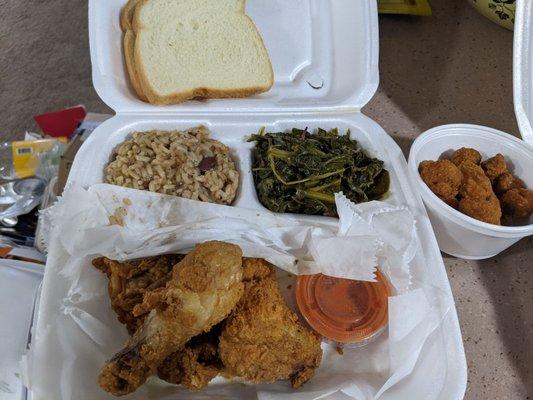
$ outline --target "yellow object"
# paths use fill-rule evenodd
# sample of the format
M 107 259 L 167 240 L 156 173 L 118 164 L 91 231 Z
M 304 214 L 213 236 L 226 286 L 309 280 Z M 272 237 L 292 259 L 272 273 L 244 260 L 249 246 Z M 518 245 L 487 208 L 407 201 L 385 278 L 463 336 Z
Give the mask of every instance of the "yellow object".
M 58 142 L 67 143 L 67 138 L 59 138 L 57 139 L 46 139 L 31 141 L 18 141 L 12 142 L 12 157 L 14 170 L 17 178 L 25 178 L 34 176 L 39 165 L 39 154 L 51 150 Z
M 383 14 L 404 14 L 426 16 L 430 16 L 432 13 L 431 8 L 427 0 L 378 0 L 379 12 Z

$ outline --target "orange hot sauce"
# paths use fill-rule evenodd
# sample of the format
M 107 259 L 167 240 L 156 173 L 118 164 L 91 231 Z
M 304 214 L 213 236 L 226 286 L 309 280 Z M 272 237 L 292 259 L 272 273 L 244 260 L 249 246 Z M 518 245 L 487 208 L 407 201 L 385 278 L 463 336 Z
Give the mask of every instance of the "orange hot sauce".
M 299 276 L 297 281 L 296 294 L 296 300 L 300 311 L 311 327 L 317 332 L 327 338 L 337 342 L 364 345 L 384 330 L 388 323 L 388 298 L 391 294 L 391 288 L 385 276 L 378 270 L 376 274 L 376 282 L 359 281 L 329 277 L 321 274 Z

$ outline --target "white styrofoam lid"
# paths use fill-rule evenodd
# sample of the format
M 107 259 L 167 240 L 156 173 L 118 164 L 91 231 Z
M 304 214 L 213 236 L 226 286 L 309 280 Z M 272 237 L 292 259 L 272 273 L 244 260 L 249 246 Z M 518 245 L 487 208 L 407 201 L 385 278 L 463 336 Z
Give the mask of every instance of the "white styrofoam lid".
M 514 43 L 514 69 L 513 73 L 514 79 L 514 95 L 515 111 L 520 131 L 523 138 L 526 142 L 533 145 L 533 42 L 533 27 L 530 25 L 533 20 L 533 3 L 529 0 L 518 0 L 516 5 Z
M 104 102 L 119 113 L 167 113 L 174 114 L 189 113 L 297 112 L 306 111 L 357 110 L 363 107 L 373 96 L 378 86 L 378 22 L 376 1 L 363 0 L 337 0 L 333 1 L 315 0 L 248 0 L 246 9 L 260 31 L 270 55 L 275 75 L 275 84 L 269 92 L 250 98 L 201 101 L 191 101 L 171 106 L 154 106 L 138 100 L 129 84 L 123 59 L 122 34 L 119 24 L 120 11 L 127 0 L 89 0 L 89 30 L 92 66 L 93 85 Z
M 4 400 L 20 400 L 26 398 L 26 391 L 20 379 L 20 370 L 19 363 L 24 352 L 26 351 L 29 339 L 29 334 L 38 287 L 43 278 L 44 266 L 25 262 L 6 259 L 0 259 L 0 373 L 0 398 Z

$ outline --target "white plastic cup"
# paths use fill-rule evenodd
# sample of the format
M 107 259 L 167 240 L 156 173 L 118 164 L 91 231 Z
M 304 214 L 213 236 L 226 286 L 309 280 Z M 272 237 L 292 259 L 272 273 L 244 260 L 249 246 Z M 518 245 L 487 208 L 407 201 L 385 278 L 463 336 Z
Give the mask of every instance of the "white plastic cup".
M 533 235 L 533 214 L 529 219 L 529 224 L 520 226 L 500 226 L 479 221 L 456 210 L 438 198 L 421 179 L 418 169 L 419 164 L 425 160 L 436 160 L 448 157 L 453 151 L 463 147 L 474 148 L 480 152 L 484 160 L 500 153 L 504 155 L 511 172 L 523 180 L 528 188 L 533 189 L 533 147 L 518 139 L 506 133 L 487 127 L 465 124 L 453 124 L 438 127 L 428 130 L 417 138 L 412 145 L 409 157 L 409 169 L 410 177 L 414 185 L 419 191 L 426 206 L 441 251 L 454 256 L 465 259 L 484 259 L 493 257 L 509 247 L 522 238 Z

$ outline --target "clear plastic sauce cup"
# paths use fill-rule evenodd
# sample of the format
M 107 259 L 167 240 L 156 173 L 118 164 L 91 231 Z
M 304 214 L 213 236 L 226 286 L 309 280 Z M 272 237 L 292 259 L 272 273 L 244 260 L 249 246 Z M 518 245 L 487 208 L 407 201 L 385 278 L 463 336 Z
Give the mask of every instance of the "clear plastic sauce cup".
M 388 298 L 391 294 L 391 287 L 384 275 L 377 270 L 376 277 L 376 282 L 370 282 L 336 278 L 320 274 L 299 276 L 297 281 L 296 294 L 296 300 L 300 311 L 310 326 L 318 333 L 328 339 L 341 344 L 349 344 L 357 346 L 362 346 L 367 344 L 378 336 L 388 326 Z

